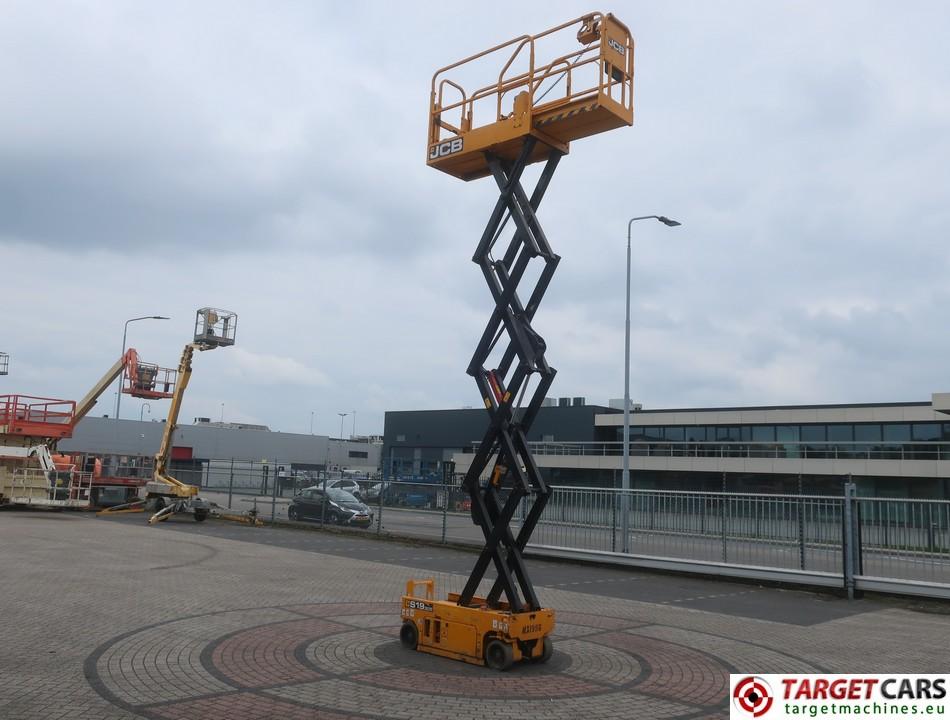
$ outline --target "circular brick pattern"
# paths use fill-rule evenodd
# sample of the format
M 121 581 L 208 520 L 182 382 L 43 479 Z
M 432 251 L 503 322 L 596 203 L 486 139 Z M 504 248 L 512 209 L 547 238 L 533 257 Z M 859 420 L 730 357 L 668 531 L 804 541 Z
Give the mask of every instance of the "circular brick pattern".
M 555 654 L 547 664 L 522 664 L 506 673 L 403 649 L 398 642 L 399 603 L 334 603 L 240 610 L 183 618 L 130 632 L 105 643 L 86 660 L 86 675 L 99 693 L 115 704 L 147 718 L 173 720 L 189 718 L 261 720 L 274 717 L 331 719 L 436 716 L 464 720 L 496 715 L 532 717 L 543 700 L 546 720 L 607 717 L 695 718 L 719 716 L 726 708 L 729 672 L 741 668 L 792 663 L 801 670 L 800 660 L 749 644 L 708 635 L 612 617 L 565 612 L 558 615 L 568 632 L 554 638 Z

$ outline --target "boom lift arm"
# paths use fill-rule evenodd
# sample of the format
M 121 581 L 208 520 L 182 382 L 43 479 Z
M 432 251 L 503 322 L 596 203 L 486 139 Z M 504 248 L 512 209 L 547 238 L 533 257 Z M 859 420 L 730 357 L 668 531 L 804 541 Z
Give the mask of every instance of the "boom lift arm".
M 185 484 L 168 474 L 168 464 L 173 443 L 173 437 L 176 430 L 183 397 L 189 383 L 192 372 L 192 360 L 195 350 L 201 351 L 209 348 L 192 343 L 185 346 L 178 368 L 177 382 L 168 414 L 159 451 L 155 456 L 154 470 L 153 477 L 154 481 L 164 483 L 174 489 L 177 496 L 184 497 L 190 497 L 197 494 L 198 488 Z
M 233 345 L 236 326 L 236 314 L 227 311 L 210 308 L 203 308 L 197 312 L 194 341 L 185 346 L 178 366 L 175 386 L 159 450 L 155 457 L 153 479 L 146 484 L 146 504 L 150 503 L 156 511 L 149 519 L 150 524 L 164 520 L 175 512 L 192 511 L 196 521 L 204 521 L 210 513 L 210 503 L 198 497 L 199 487 L 180 481 L 169 473 L 169 466 L 175 433 L 184 395 L 192 376 L 192 363 L 195 351 L 201 352 L 219 347 Z

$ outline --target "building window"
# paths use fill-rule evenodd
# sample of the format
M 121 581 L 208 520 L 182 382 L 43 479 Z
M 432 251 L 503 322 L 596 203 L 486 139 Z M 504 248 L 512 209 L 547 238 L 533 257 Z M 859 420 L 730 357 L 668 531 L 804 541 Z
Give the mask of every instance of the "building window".
M 671 426 L 665 427 L 664 435 L 666 440 L 674 442 L 683 442 L 685 436 L 683 427 Z
M 877 424 L 859 424 L 854 426 L 855 441 L 862 442 L 881 442 L 882 436 L 881 426 Z
M 357 458 L 368 459 L 368 451 L 362 451 L 350 450 L 348 453 L 348 457 L 353 458 Z
M 883 429 L 884 440 L 889 443 L 899 443 L 906 442 L 911 440 L 910 428 L 910 424 L 884 424 Z
M 912 439 L 915 441 L 939 441 L 941 437 L 941 423 L 915 423 L 912 427 Z
M 832 424 L 827 426 L 828 440 L 830 442 L 847 442 L 849 443 L 853 441 L 853 426 L 849 424 Z
M 753 442 L 775 442 L 775 430 L 774 426 L 766 425 L 754 425 L 751 430 L 752 435 L 751 436 Z

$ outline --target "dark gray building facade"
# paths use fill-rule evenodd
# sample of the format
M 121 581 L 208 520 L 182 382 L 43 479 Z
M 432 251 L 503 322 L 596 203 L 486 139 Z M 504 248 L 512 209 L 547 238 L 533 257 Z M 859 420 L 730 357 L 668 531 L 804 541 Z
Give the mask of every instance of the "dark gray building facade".
M 429 477 L 442 474 L 442 463 L 457 453 L 470 453 L 485 434 L 490 419 L 484 408 L 466 409 L 413 411 L 390 411 L 385 413 L 383 444 L 381 462 L 384 475 L 391 477 Z M 599 439 L 599 434 L 613 434 L 595 426 L 595 416 L 616 413 L 621 411 L 598 405 L 542 406 L 528 434 L 528 442 L 591 442 Z

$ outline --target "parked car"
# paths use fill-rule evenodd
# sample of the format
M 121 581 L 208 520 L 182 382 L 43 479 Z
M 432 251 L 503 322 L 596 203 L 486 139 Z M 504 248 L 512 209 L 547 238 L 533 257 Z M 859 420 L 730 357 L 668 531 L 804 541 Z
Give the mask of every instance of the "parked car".
M 390 486 L 390 482 L 375 482 L 367 485 L 361 495 L 361 499 L 368 503 L 371 502 L 378 502 L 381 494 Z
M 368 527 L 373 523 L 373 512 L 350 492 L 334 487 L 328 487 L 324 496 L 322 485 L 307 488 L 293 498 L 288 507 L 288 517 L 292 520 L 319 520 L 324 519 L 327 523 Z
M 349 478 L 339 478 L 326 481 L 326 488 L 336 488 L 348 492 L 356 497 L 357 499 L 362 500 L 363 491 L 357 481 Z

